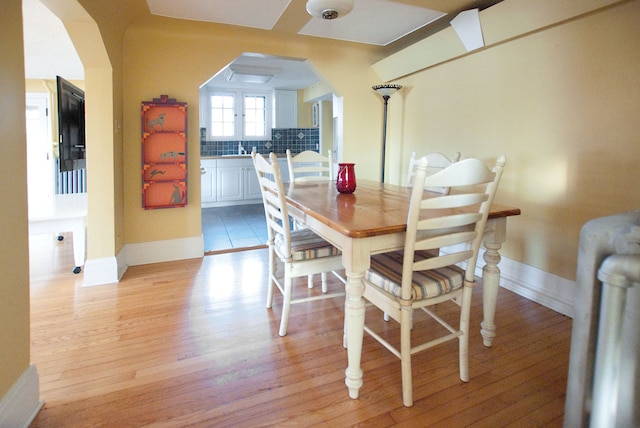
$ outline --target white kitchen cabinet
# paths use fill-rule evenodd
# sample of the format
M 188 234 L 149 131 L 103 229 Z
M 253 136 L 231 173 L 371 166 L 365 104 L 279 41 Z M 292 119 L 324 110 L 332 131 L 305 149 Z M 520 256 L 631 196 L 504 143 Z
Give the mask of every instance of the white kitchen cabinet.
M 213 159 L 201 159 L 201 165 L 205 172 L 201 176 L 201 203 L 202 208 L 246 204 L 260 203 L 262 198 L 258 180 L 250 157 L 225 157 Z M 280 157 L 278 161 L 284 183 L 289 181 L 289 176 L 286 158 Z
M 279 168 L 281 173 L 281 177 L 284 184 L 289 182 L 289 172 L 287 160 L 286 158 L 279 158 L 278 161 Z
M 277 90 L 274 92 L 275 104 L 275 128 L 298 128 L 297 107 L 297 91 L 289 90 Z
M 262 198 L 261 190 L 259 184 L 258 177 L 252 164 L 250 167 L 244 167 L 244 200 L 250 200 L 254 199 L 259 200 Z
M 217 201 L 217 168 L 216 159 L 201 159 L 201 168 L 203 173 L 201 175 L 201 200 L 202 204 L 212 203 Z
M 226 158 L 222 157 L 214 159 L 201 159 L 201 165 L 205 173 L 201 175 L 201 199 L 203 208 L 211 207 L 259 203 L 262 197 L 256 174 L 250 157 L 232 157 Z M 284 168 L 286 168 L 286 159 L 284 159 Z
M 217 169 L 217 200 L 221 202 L 228 201 L 237 201 L 243 199 L 243 177 L 244 179 L 243 168 L 240 166 L 233 165 L 229 166 L 219 166 Z M 227 162 L 221 161 L 221 164 L 223 165 Z

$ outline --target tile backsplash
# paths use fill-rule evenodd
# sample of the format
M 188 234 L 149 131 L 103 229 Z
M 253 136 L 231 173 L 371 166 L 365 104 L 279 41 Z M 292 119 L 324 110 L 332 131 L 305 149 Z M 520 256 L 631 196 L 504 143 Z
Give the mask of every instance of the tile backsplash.
M 271 140 L 254 140 L 240 141 L 236 140 L 222 141 L 200 141 L 200 152 L 202 157 L 229 155 L 238 153 L 238 143 L 241 142 L 243 147 L 249 152 L 255 147 L 258 153 L 265 154 L 272 152 L 280 154 L 285 153 L 288 148 L 294 155 L 305 150 L 319 151 L 319 128 L 274 128 L 272 131 L 272 136 Z

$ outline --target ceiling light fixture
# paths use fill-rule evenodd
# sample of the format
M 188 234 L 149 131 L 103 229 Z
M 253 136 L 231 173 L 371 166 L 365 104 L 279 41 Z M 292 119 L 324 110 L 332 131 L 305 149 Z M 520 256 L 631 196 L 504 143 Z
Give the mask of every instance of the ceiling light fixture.
M 354 8 L 354 0 L 308 0 L 306 4 L 306 9 L 309 14 L 314 17 L 330 20 L 345 16 L 347 14 Z
M 248 83 L 256 83 L 263 84 L 269 82 L 276 74 L 280 70 L 261 67 L 247 66 L 233 64 L 228 68 L 227 75 L 227 80 L 231 82 Z

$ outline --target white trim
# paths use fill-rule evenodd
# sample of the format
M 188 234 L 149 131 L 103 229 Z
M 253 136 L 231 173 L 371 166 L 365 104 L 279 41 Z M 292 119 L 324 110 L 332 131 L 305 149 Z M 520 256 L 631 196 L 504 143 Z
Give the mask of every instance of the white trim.
M 204 240 L 202 234 L 201 236 L 178 239 L 161 241 L 147 242 L 135 244 L 129 244 L 125 246 L 126 264 L 130 266 L 145 264 L 196 258 L 200 258 L 204 256 Z
M 498 266 L 501 271 L 500 286 L 528 299 L 569 317 L 573 317 L 574 311 L 574 301 L 576 289 L 576 285 L 575 281 L 571 281 L 528 265 L 503 257 Z M 482 267 L 480 267 L 477 275 L 482 275 Z
M 259 198 L 249 199 L 238 200 L 224 201 L 202 202 L 200 206 L 203 208 L 224 207 L 231 206 L 250 205 L 261 204 L 263 199 Z M 256 174 L 252 172 L 254 175 Z
M 501 272 L 500 281 L 500 286 L 528 299 L 569 317 L 573 317 L 574 311 L 574 302 L 576 290 L 576 282 L 562 278 L 558 276 L 502 256 L 498 265 Z M 481 249 L 476 267 L 476 276 L 482 277 L 484 249 Z M 442 253 L 447 253 L 447 248 L 441 248 Z
M 204 239 L 202 235 L 196 237 L 125 245 L 116 257 L 111 257 L 96 259 L 88 259 L 84 265 L 84 277 L 83 286 L 92 286 L 118 283 L 129 266 L 178 260 L 204 257 Z
M 83 286 L 90 286 L 110 284 L 118 282 L 121 276 L 116 257 L 106 257 L 108 258 L 92 259 L 85 260 L 84 269 L 84 275 Z
M 39 400 L 39 379 L 36 366 L 31 364 L 25 371 L 0 402 L 0 427 L 22 427 L 27 428 L 35 418 L 45 402 Z

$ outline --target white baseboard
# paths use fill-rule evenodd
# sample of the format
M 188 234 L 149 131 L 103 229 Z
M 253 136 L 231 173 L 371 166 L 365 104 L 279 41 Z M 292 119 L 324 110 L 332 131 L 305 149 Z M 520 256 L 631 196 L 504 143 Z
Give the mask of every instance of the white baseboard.
M 501 271 L 501 275 L 500 286 L 505 288 L 515 293 L 569 317 L 573 317 L 576 286 L 575 281 L 571 281 L 542 270 L 502 257 L 498 266 Z M 481 266 L 478 275 L 482 275 Z
M 498 266 L 501 272 L 500 281 L 500 286 L 528 299 L 569 317 L 573 317 L 576 286 L 575 281 L 568 280 L 528 265 L 501 256 Z M 481 248 L 475 274 L 481 278 L 482 274 L 484 249 Z M 447 248 L 441 248 L 442 253 L 447 253 Z
M 129 244 L 125 246 L 125 251 L 126 265 L 131 266 L 145 264 L 196 258 L 200 258 L 204 256 L 204 240 L 202 235 L 194 237 L 170 240 L 140 243 L 138 244 Z
M 42 407 L 44 403 L 39 398 L 39 377 L 35 366 L 31 365 L 25 371 L 0 402 L 0 427 L 6 427 L 17 428 L 22 427 L 27 428 L 35 418 Z
M 84 270 L 84 275 L 83 286 L 90 286 L 110 284 L 118 282 L 121 276 L 118 267 L 118 261 L 116 257 L 105 257 L 107 258 L 93 259 L 86 260 L 83 270 Z
M 83 267 L 84 275 L 83 286 L 91 286 L 117 283 L 126 271 L 128 266 L 204 257 L 204 239 L 201 235 L 197 237 L 125 245 L 116 257 L 110 257 L 98 259 L 88 259 Z

